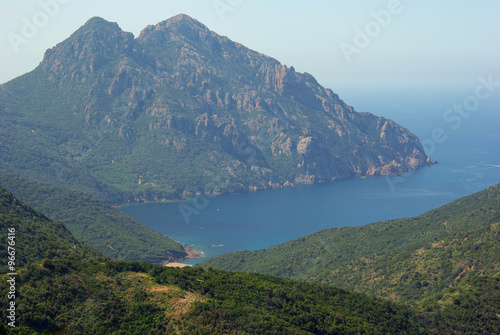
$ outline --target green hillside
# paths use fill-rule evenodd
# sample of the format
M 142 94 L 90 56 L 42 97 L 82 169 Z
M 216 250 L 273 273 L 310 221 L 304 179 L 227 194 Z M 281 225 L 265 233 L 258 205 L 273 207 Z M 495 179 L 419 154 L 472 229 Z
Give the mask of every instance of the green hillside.
M 22 267 L 35 262 L 39 262 L 46 258 L 63 257 L 69 258 L 74 257 L 94 257 L 100 255 L 97 251 L 74 238 L 61 222 L 54 222 L 41 213 L 33 209 L 14 197 L 11 193 L 0 187 L 0 230 L 3 235 L 0 239 L 0 248 L 2 251 L 2 261 L 1 265 L 2 273 L 12 272 L 7 270 L 8 260 L 8 252 L 12 251 L 8 247 L 14 248 L 15 257 L 14 268 Z M 12 236 L 8 234 L 12 231 Z
M 500 267 L 500 227 L 500 184 L 478 193 L 457 200 L 451 203 L 416 217 L 375 223 L 359 227 L 332 228 L 270 248 L 251 252 L 244 251 L 218 256 L 205 261 L 199 264 L 205 267 L 210 265 L 222 269 L 238 271 L 257 272 L 331 285 L 367 293 L 401 302 L 414 302 L 429 294 L 438 292 L 467 278 L 497 272 Z
M 500 272 L 492 276 L 482 276 L 461 282 L 456 288 L 448 289 L 443 292 L 429 297 L 418 303 L 418 307 L 426 316 L 429 329 L 435 334 L 465 334 L 469 335 L 490 334 L 500 334 Z
M 55 331 L 66 328 L 70 332 L 94 334 L 172 334 L 177 332 L 181 334 L 340 334 L 396 334 L 400 333 L 419 334 L 422 327 L 421 321 L 411 310 L 386 301 L 375 299 L 362 294 L 349 292 L 334 288 L 256 274 L 242 274 L 197 268 L 174 269 L 156 266 L 146 263 L 111 261 L 105 258 L 85 261 L 58 259 L 42 265 L 33 264 L 20 271 L 17 302 L 18 326 L 11 334 L 18 334 L 23 328 L 40 333 L 46 330 Z M 6 277 L 2 276 L 0 286 L 2 293 L 7 289 Z M 1 319 L 5 321 L 5 298 L 1 302 Z
M 0 305 L 1 333 L 16 334 L 72 334 L 76 333 L 97 334 L 337 334 L 399 334 L 419 334 L 425 332 L 422 318 L 406 307 L 358 293 L 349 292 L 336 288 L 259 274 L 236 273 L 210 269 L 194 268 L 174 269 L 147 263 L 115 261 L 100 256 L 92 249 L 75 240 L 62 224 L 54 222 L 20 202 L 9 193 L 0 188 L 0 220 L 4 233 L 8 227 L 16 228 L 16 268 L 15 299 L 7 299 L 7 292 L 12 290 L 8 280 L 11 276 L 5 270 L 0 277 Z M 10 301 L 16 301 L 15 328 L 8 325 L 7 310 Z
M 483 275 L 461 281 L 456 287 L 446 288 L 415 303 L 413 307 L 333 287 L 255 273 L 238 273 L 202 267 L 175 269 L 147 263 L 117 261 L 100 256 L 98 252 L 76 240 L 62 224 L 53 221 L 14 198 L 12 194 L 0 188 L 0 224 L 4 233 L 9 228 L 15 228 L 16 265 L 15 299 L 8 298 L 7 292 L 12 293 L 11 276 L 5 266 L 0 278 L 0 323 L 0 334 L 236 334 L 473 334 L 497 334 L 500 329 L 499 309 L 500 295 L 500 273 L 492 268 L 489 275 Z M 496 233 L 499 223 L 481 227 L 460 237 L 472 242 L 471 249 L 488 243 L 488 228 Z M 477 200 L 494 199 L 498 188 L 491 188 L 485 192 L 475 195 Z M 15 329 L 9 325 L 8 310 L 11 301 L 15 302 Z M 451 240 L 433 248 L 451 248 L 453 253 L 460 252 Z M 477 213 L 466 198 L 459 201 L 473 213 Z M 6 237 L 1 247 L 5 250 L 10 240 Z M 431 251 L 415 253 L 423 256 Z M 447 222 L 457 222 L 450 216 Z
M 76 238 L 93 247 L 106 256 L 122 260 L 134 260 L 161 263 L 169 260 L 185 257 L 186 253 L 181 245 L 168 237 L 157 232 L 130 216 L 116 209 L 102 201 L 85 194 L 29 180 L 15 176 L 0 173 L 0 185 L 12 192 L 20 199 L 36 209 L 45 213 L 50 219 L 61 221 L 71 232 Z

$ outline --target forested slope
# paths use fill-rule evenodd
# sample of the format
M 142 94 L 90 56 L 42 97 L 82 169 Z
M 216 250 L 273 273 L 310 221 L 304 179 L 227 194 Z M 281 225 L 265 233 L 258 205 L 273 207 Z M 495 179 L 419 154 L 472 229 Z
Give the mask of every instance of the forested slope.
M 75 240 L 62 224 L 54 222 L 20 202 L 9 193 L 0 188 L 0 221 L 3 232 L 7 228 L 15 228 L 16 270 L 14 292 L 8 280 L 13 277 L 3 270 L 0 280 L 0 319 L 6 324 L 8 303 L 15 301 L 15 328 L 6 325 L 9 334 L 37 334 L 55 332 L 62 334 L 84 333 L 95 334 L 218 334 L 242 334 L 246 333 L 269 334 L 320 334 L 359 333 L 376 334 L 395 333 L 418 334 L 423 328 L 422 320 L 411 310 L 390 302 L 335 288 L 264 275 L 235 273 L 211 269 L 192 268 L 174 269 L 147 263 L 115 261 L 102 257 L 92 249 Z M 15 293 L 15 299 L 6 299 L 8 290 Z
M 16 176 L 0 173 L 0 185 L 12 192 L 20 199 L 38 210 L 43 212 L 52 219 L 62 221 L 76 238 L 93 247 L 106 256 L 123 260 L 134 260 L 161 263 L 173 259 L 181 258 L 187 255 L 182 246 L 176 241 L 153 230 L 137 220 L 100 200 L 82 193 L 29 180 Z
M 61 222 L 54 222 L 41 213 L 33 209 L 14 197 L 11 193 L 0 187 L 0 230 L 3 235 L 0 239 L 0 248 L 2 251 L 2 262 L 0 265 L 2 270 L 2 274 L 13 271 L 8 271 L 8 253 L 13 247 L 15 255 L 14 268 L 22 267 L 32 263 L 55 257 L 93 257 L 101 255 L 96 250 L 75 239 L 72 235 Z M 8 247 L 12 247 L 9 251 Z
M 372 294 L 396 301 L 414 302 L 429 294 L 438 292 L 467 278 L 482 275 L 496 273 L 500 267 L 500 227 L 500 186 L 496 185 L 478 193 L 459 199 L 451 203 L 416 217 L 375 223 L 364 226 L 327 229 L 286 243 L 262 250 L 237 252 L 214 257 L 199 264 L 205 267 L 210 265 L 218 268 L 237 271 L 257 272 L 287 277 L 335 286 Z

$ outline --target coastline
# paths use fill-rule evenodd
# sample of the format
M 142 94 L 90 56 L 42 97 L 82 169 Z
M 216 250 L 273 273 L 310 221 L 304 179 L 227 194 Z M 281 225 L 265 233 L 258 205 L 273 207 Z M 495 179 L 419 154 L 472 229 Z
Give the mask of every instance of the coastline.
M 196 259 L 204 257 L 203 253 L 202 252 L 198 252 L 192 247 L 190 247 L 185 244 L 181 244 L 185 251 L 186 251 L 187 255 L 186 257 L 181 260 L 185 260 Z
M 163 266 L 172 267 L 191 267 L 192 265 L 180 263 L 180 262 L 204 257 L 203 253 L 202 252 L 198 252 L 192 247 L 190 247 L 185 244 L 181 244 L 184 250 L 187 254 L 188 255 L 182 258 L 175 258 L 170 260 L 163 263 Z
M 140 205 L 149 204 L 173 203 L 190 203 L 194 202 L 195 197 L 186 197 L 188 198 L 176 199 L 167 199 L 152 201 L 145 201 L 129 202 L 116 205 L 110 205 L 113 207 L 119 209 L 124 207 Z
M 295 187 L 301 185 L 313 185 L 329 183 L 334 183 L 346 180 L 355 179 L 364 179 L 381 177 L 400 176 L 411 171 L 415 171 L 438 164 L 438 161 L 429 159 L 423 164 L 408 171 L 381 171 L 373 173 L 355 174 L 350 176 L 340 177 L 336 177 L 330 180 L 300 181 L 269 185 L 261 188 L 250 188 L 245 190 L 235 191 L 225 191 L 218 193 L 205 193 L 183 197 L 179 193 L 180 199 L 158 199 L 150 201 L 139 198 L 134 199 L 137 201 L 130 201 L 123 203 L 110 205 L 118 209 L 125 207 L 148 204 L 175 203 L 190 203 L 194 202 L 196 198 L 202 196 L 211 198 L 223 195 L 247 193 L 250 192 L 257 192 Z
M 277 185 L 269 186 L 261 188 L 249 188 L 248 190 L 238 191 L 232 191 L 222 192 L 214 194 L 211 193 L 207 194 L 206 193 L 195 195 L 190 196 L 185 198 L 177 199 L 164 199 L 152 201 L 143 200 L 139 200 L 135 202 L 129 202 L 110 205 L 113 207 L 118 209 L 130 206 L 136 206 L 148 204 L 175 203 L 193 203 L 197 197 L 205 197 L 212 198 L 224 195 L 235 195 L 244 193 L 257 192 L 289 188 L 292 188 L 301 185 L 311 185 L 329 183 L 334 183 L 339 181 L 352 179 L 355 178 L 359 178 L 370 177 L 370 176 L 351 176 L 353 177 L 340 178 L 332 180 L 323 180 L 315 182 L 305 183 L 292 183 L 285 185 Z M 371 176 L 374 177 L 378 176 Z

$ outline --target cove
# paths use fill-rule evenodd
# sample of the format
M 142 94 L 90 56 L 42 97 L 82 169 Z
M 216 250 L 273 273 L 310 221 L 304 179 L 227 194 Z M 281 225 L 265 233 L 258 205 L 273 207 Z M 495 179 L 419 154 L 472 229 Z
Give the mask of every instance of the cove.
M 376 99 L 375 95 L 357 102 L 361 109 L 369 106 L 371 112 L 391 118 L 412 130 L 422 140 L 429 138 L 435 129 L 441 129 L 446 136 L 446 140 L 435 144 L 430 157 L 437 160 L 439 164 L 397 177 L 375 177 L 363 179 L 359 178 L 317 185 L 301 185 L 291 188 L 221 196 L 210 198 L 205 207 L 196 215 L 190 215 L 190 223 L 183 219 L 178 203 L 156 203 L 133 205 L 119 208 L 124 212 L 133 216 L 150 227 L 194 248 L 208 257 L 239 250 L 255 250 L 286 242 L 326 228 L 346 226 L 356 226 L 384 220 L 415 216 L 464 196 L 476 192 L 500 182 L 500 133 L 497 128 L 500 121 L 498 98 L 487 102 L 456 131 L 442 120 L 442 115 L 454 102 L 463 100 L 463 95 L 434 92 L 417 101 L 408 96 L 402 95 L 392 101 L 394 106 L 389 109 L 386 101 Z M 204 258 L 186 262 L 191 264 L 199 262 Z

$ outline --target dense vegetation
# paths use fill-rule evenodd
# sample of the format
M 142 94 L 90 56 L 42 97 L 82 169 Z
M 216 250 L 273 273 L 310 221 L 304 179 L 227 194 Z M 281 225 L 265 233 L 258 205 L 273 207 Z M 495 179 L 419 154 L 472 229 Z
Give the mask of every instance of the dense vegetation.
M 448 289 L 443 292 L 429 297 L 418 303 L 419 308 L 426 316 L 429 328 L 435 334 L 465 334 L 469 335 L 478 334 L 500 334 L 500 271 L 494 276 L 481 276 L 462 282 L 455 288 Z
M 106 256 L 122 260 L 134 260 L 160 263 L 173 259 L 185 257 L 186 253 L 180 244 L 148 227 L 130 216 L 114 208 L 100 200 L 82 193 L 25 179 L 20 177 L 0 173 L 0 185 L 12 192 L 15 196 L 54 220 L 59 220 L 69 229 L 76 239 L 80 240 L 96 249 Z
M 169 334 L 178 331 L 183 334 L 241 334 L 245 333 L 266 334 L 319 334 L 358 333 L 377 334 L 396 333 L 418 334 L 423 326 L 422 321 L 410 310 L 386 301 L 374 299 L 362 294 L 348 292 L 329 287 L 256 274 L 241 274 L 215 270 L 196 268 L 175 269 L 156 266 L 146 263 L 111 261 L 107 258 L 83 261 L 58 258 L 42 265 L 34 263 L 20 271 L 18 286 L 18 309 L 19 321 L 14 334 L 26 329 L 42 332 L 46 330 L 54 331 L 65 329 L 69 332 L 96 334 Z M 1 318 L 5 320 L 5 304 L 2 300 Z M 2 292 L 6 289 L 6 281 L 2 278 L 0 285 Z
M 107 259 L 82 260 L 58 258 L 42 264 L 32 264 L 19 271 L 18 283 L 17 312 L 18 319 L 16 331 L 11 330 L 12 334 L 22 333 L 23 329 L 42 333 L 47 330 L 52 332 L 60 330 L 64 333 L 111 334 L 160 334 L 164 325 L 168 324 L 168 313 L 175 313 L 174 305 L 179 303 L 179 311 L 201 298 L 193 294 L 188 296 L 193 300 L 188 302 L 183 301 L 188 293 L 177 288 L 156 285 L 146 273 L 152 264 L 134 265 L 127 263 L 114 262 Z M 6 288 L 2 277 L 2 293 Z M 6 320 L 4 310 L 2 312 L 2 320 Z
M 158 266 L 148 263 L 115 261 L 100 256 L 97 252 L 75 240 L 62 224 L 54 222 L 20 202 L 9 193 L 0 189 L 0 220 L 4 233 L 7 227 L 16 227 L 16 318 L 17 328 L 7 327 L 11 334 L 46 332 L 105 334 L 161 334 L 178 332 L 182 334 L 241 334 L 245 332 L 263 334 L 312 334 L 363 333 L 372 334 L 397 333 L 418 334 L 424 326 L 411 310 L 386 301 L 375 299 L 359 293 L 352 293 L 335 288 L 263 275 L 226 272 L 220 270 L 196 268 L 175 269 Z M 8 301 L 5 297 L 9 287 L 7 271 L 3 271 L 0 280 L 0 290 L 4 298 L 0 300 L 0 319 L 5 323 Z
M 498 315 L 500 298 L 500 274 L 490 258 L 499 254 L 484 247 L 492 240 L 498 244 L 497 232 L 499 224 L 484 225 L 461 235 L 460 240 L 472 241 L 470 245 L 462 245 L 466 250 L 485 250 L 485 259 L 477 259 L 478 264 L 483 262 L 492 264 L 490 276 L 478 276 L 460 282 L 456 287 L 446 288 L 415 303 L 412 307 L 328 286 L 254 273 L 238 273 L 202 267 L 177 269 L 132 261 L 124 262 L 102 257 L 93 249 L 74 239 L 62 224 L 51 220 L 16 199 L 7 191 L 0 189 L 0 215 L 1 231 L 16 227 L 16 329 L 6 326 L 8 276 L 5 267 L 0 278 L 0 293 L 5 298 L 0 300 L 0 334 L 71 334 L 78 333 L 101 334 L 362 334 L 497 334 L 500 330 Z M 458 201 L 471 213 L 485 212 L 485 199 L 495 199 L 499 188 L 495 187 L 475 195 L 476 206 L 467 197 Z M 462 252 L 455 240 L 442 239 L 434 249 L 443 248 L 450 250 L 449 256 Z M 448 213 L 458 210 L 457 204 L 449 204 Z M 459 223 L 458 219 L 448 216 L 448 222 Z M 415 253 L 425 256 L 433 251 Z M 465 277 L 467 273 L 463 271 L 458 276 Z
M 329 229 L 270 248 L 251 252 L 245 251 L 218 256 L 202 262 L 201 266 L 212 266 L 227 270 L 257 272 L 337 286 L 345 289 L 368 293 L 395 301 L 406 302 L 414 302 L 426 295 L 442 291 L 446 287 L 455 285 L 466 278 L 499 272 L 500 266 L 500 184 L 463 198 L 414 218 L 401 219 L 381 222 L 359 227 L 349 227 Z
M 100 254 L 92 248 L 75 239 L 61 222 L 54 222 L 41 213 L 34 210 L 19 200 L 13 197 L 13 195 L 0 187 L 0 230 L 2 233 L 0 240 L 0 248 L 2 251 L 2 262 L 0 266 L 2 274 L 13 271 L 7 271 L 9 242 L 13 241 L 13 247 L 16 253 L 14 268 L 25 266 L 34 262 L 38 262 L 58 256 L 65 257 L 94 257 Z M 8 229 L 15 229 L 14 238 L 8 239 Z

